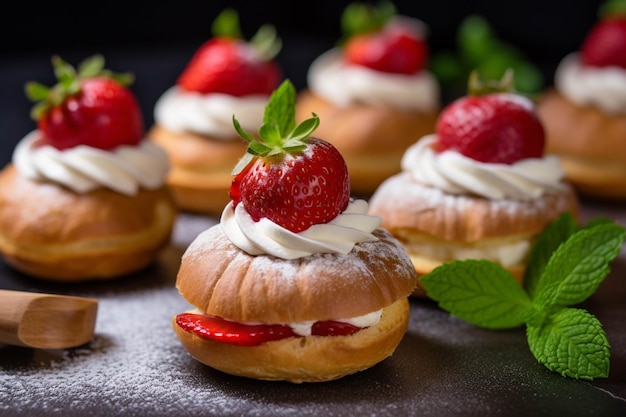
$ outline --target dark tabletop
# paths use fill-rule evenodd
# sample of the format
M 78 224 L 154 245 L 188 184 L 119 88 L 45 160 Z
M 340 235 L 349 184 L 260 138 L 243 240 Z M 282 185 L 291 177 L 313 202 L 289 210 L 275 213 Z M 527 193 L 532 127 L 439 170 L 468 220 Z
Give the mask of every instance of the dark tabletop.
M 624 250 L 612 265 L 612 271 L 593 296 L 580 306 L 600 318 L 611 346 L 610 377 L 587 382 L 564 378 L 539 365 L 529 351 L 523 328 L 504 331 L 482 330 L 450 316 L 429 300 L 411 300 L 411 320 L 406 334 L 394 355 L 369 370 L 328 383 L 294 385 L 280 382 L 265 382 L 226 375 L 195 362 L 179 343 L 171 328 L 170 317 L 189 308 L 174 288 L 175 275 L 185 246 L 201 231 L 213 224 L 216 219 L 181 213 L 171 243 L 154 264 L 140 272 L 115 281 L 78 284 L 47 283 L 20 274 L 0 260 L 0 288 L 94 297 L 100 300 L 95 339 L 87 345 L 67 350 L 40 350 L 0 345 L 0 416 L 179 416 L 411 416 L 625 416 L 626 410 L 626 254 Z M 39 27 L 52 28 L 62 11 L 49 9 L 28 14 L 28 2 L 12 3 L 0 15 L 6 24 L 16 9 L 34 19 L 10 33 L 4 33 L 0 61 L 0 167 L 9 162 L 16 143 L 35 126 L 28 116 L 30 104 L 23 95 L 23 84 L 29 80 L 53 83 L 49 57 L 57 53 L 73 64 L 95 52 L 103 53 L 111 70 L 135 72 L 136 80 L 132 87 L 142 106 L 147 127 L 152 121 L 152 108 L 158 96 L 170 86 L 204 36 L 197 29 L 183 38 L 179 33 L 185 22 L 198 26 L 199 17 L 172 12 L 173 27 L 165 25 L 165 10 L 147 12 L 136 30 L 144 33 L 141 43 L 91 38 L 93 43 L 77 41 L 90 25 L 82 21 L 79 31 L 60 31 L 58 39 Z M 313 58 L 333 45 L 335 33 L 326 26 L 337 24 L 317 9 L 295 20 L 291 2 L 267 2 L 269 9 L 253 9 L 260 19 L 272 13 L 295 34 L 284 46 L 280 58 L 287 75 L 299 89 L 305 85 L 305 71 Z M 580 40 L 580 30 L 588 26 L 597 2 L 581 2 L 580 15 L 543 42 L 518 31 L 515 39 L 543 46 L 534 52 L 544 57 L 550 44 L 555 58 L 544 65 L 549 75 L 557 60 Z M 443 3 L 438 10 L 423 9 L 418 16 L 433 24 L 439 47 L 454 37 L 451 31 L 468 10 L 467 2 L 452 2 L 449 13 L 450 19 L 442 18 Z M 583 199 L 583 218 L 606 215 L 626 226 L 626 204 Z M 93 33 L 102 33 L 102 22 L 113 13 L 106 10 L 92 22 Z M 514 36 L 518 20 L 499 22 L 498 29 Z M 148 38 L 147 31 L 160 29 L 172 40 Z M 123 35 L 132 30 L 131 17 L 119 29 Z M 550 26 L 535 26 L 534 33 L 549 33 Z M 576 32 L 565 40 L 559 37 Z

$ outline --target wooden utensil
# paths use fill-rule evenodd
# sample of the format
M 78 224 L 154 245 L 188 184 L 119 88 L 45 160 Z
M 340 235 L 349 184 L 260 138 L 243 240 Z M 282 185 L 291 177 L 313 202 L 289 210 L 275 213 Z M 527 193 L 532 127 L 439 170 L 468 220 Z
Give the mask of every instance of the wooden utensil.
M 74 347 L 84 344 L 93 339 L 98 303 L 96 299 L 50 294 L 5 290 L 0 290 L 0 343 L 36 348 L 49 349 L 60 349 Z

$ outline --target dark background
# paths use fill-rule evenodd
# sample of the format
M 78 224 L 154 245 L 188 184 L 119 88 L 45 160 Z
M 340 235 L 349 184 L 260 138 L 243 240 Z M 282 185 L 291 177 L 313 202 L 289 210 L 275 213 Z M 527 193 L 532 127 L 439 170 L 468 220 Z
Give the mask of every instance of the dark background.
M 0 166 L 9 161 L 14 144 L 35 126 L 28 113 L 32 104 L 24 96 L 23 85 L 33 79 L 48 85 L 55 83 L 49 58 L 56 53 L 73 65 L 95 53 L 102 53 L 107 60 L 107 67 L 115 71 L 132 71 L 137 78 L 132 88 L 142 104 L 146 126 L 152 123 L 152 109 L 159 95 L 173 83 L 197 47 L 212 36 L 210 26 L 216 15 L 227 6 L 239 10 L 242 29 L 248 39 L 264 22 L 273 24 L 283 40 L 283 47 L 277 59 L 287 77 L 300 89 L 306 85 L 306 71 L 312 60 L 322 52 L 332 47 L 341 35 L 339 22 L 341 13 L 350 1 L 191 1 L 63 2 L 37 2 L 5 0 L 0 7 L 0 131 L 3 137 L 0 143 Z M 540 68 L 549 84 L 558 61 L 566 54 L 577 49 L 589 29 L 596 20 L 600 1 L 585 0 L 569 1 L 534 0 L 511 2 L 507 1 L 417 0 L 396 0 L 398 13 L 422 19 L 429 27 L 428 41 L 431 53 L 455 49 L 457 29 L 464 18 L 471 14 L 478 14 L 487 19 L 499 38 L 515 46 Z

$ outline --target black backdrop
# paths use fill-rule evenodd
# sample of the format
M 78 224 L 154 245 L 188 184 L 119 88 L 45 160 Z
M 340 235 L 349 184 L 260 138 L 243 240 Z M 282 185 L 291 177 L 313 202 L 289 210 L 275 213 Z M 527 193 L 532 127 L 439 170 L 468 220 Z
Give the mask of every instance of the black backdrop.
M 175 1 L 77 2 L 73 1 L 41 2 L 6 0 L 0 4 L 0 132 L 0 167 L 10 159 L 9 154 L 18 140 L 35 126 L 28 114 L 31 104 L 24 96 L 23 84 L 32 78 L 50 86 L 54 81 L 49 57 L 56 53 L 73 64 L 96 52 L 104 54 L 110 70 L 135 72 L 137 81 L 132 87 L 140 100 L 147 126 L 152 122 L 152 108 L 160 93 L 172 84 L 196 48 L 211 36 L 210 25 L 216 15 L 227 6 L 239 10 L 243 33 L 249 38 L 263 22 L 274 24 L 283 40 L 283 49 L 277 58 L 288 78 L 300 89 L 306 84 L 306 69 L 316 56 L 333 45 L 340 35 L 339 21 L 341 13 L 350 1 L 337 0 L 311 1 L 290 0 L 240 1 Z M 478 14 L 487 19 L 499 38 L 517 47 L 544 72 L 547 83 L 551 83 L 553 72 L 559 60 L 566 54 L 577 49 L 586 33 L 597 18 L 600 0 L 529 0 L 523 1 L 395 0 L 399 13 L 422 19 L 429 27 L 428 41 L 432 53 L 455 48 L 456 32 L 461 21 L 470 14 Z

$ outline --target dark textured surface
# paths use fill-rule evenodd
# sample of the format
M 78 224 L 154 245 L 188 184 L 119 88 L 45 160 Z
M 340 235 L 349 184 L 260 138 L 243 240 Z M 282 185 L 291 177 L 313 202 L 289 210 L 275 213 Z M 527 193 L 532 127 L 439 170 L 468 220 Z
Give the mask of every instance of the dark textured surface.
M 95 340 L 88 345 L 68 350 L 43 351 L 10 346 L 0 347 L 0 416 L 177 416 L 354 416 L 502 416 L 626 416 L 626 329 L 623 324 L 626 316 L 626 253 L 622 252 L 612 266 L 612 271 L 595 294 L 582 305 L 601 320 L 612 346 L 610 377 L 589 382 L 564 378 L 540 366 L 530 354 L 523 329 L 496 331 L 480 329 L 451 317 L 428 300 L 412 300 L 409 329 L 394 355 L 371 369 L 333 382 L 296 385 L 288 383 L 259 381 L 230 376 L 204 366 L 192 359 L 179 343 L 170 326 L 171 317 L 189 307 L 174 289 L 175 276 L 183 249 L 198 232 L 213 224 L 215 220 L 197 216 L 181 215 L 171 244 L 156 264 L 137 274 L 116 281 L 75 285 L 47 283 L 27 278 L 0 262 L 0 288 L 57 293 L 95 297 L 100 300 Z M 626 226 L 626 210 L 623 206 L 585 202 L 584 218 L 600 214 L 612 217 Z

